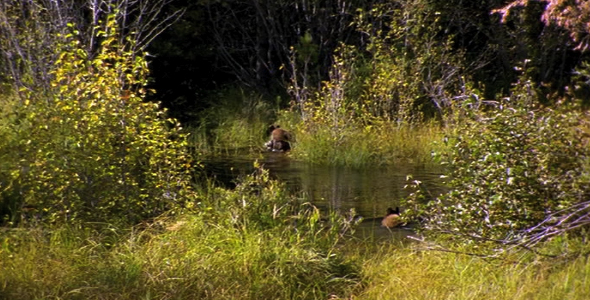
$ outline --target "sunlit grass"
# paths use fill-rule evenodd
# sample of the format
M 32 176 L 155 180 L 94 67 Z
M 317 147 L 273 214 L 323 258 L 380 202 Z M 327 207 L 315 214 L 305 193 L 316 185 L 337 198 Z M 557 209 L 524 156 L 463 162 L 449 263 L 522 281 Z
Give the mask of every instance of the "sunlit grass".
M 108 233 L 66 228 L 51 230 L 15 230 L 3 232 L 0 256 L 0 294 L 2 299 L 242 299 L 327 299 L 332 295 L 359 299 L 590 299 L 590 260 L 584 255 L 568 258 L 549 258 L 525 252 L 516 252 L 491 259 L 462 254 L 428 250 L 423 252 L 412 245 L 405 246 L 395 242 L 378 244 L 354 241 L 344 242 L 327 254 L 290 234 L 268 231 L 241 231 L 227 226 L 208 224 L 198 215 L 187 216 L 158 221 L 146 228 L 122 231 L 113 229 Z
M 490 259 L 459 253 L 453 253 L 431 250 L 421 251 L 411 247 L 402 247 L 385 244 L 378 247 L 373 252 L 357 254 L 363 262 L 362 273 L 366 288 L 356 296 L 361 299 L 522 299 L 589 299 L 590 291 L 586 288 L 590 277 L 590 262 L 586 256 L 578 256 L 569 261 L 563 258 L 549 258 L 525 252 L 517 252 Z
M 357 275 L 353 266 L 336 254 L 327 254 L 290 234 L 270 231 L 241 231 L 231 227 L 207 224 L 197 216 L 186 216 L 175 221 L 161 224 L 163 228 L 153 228 L 128 232 L 117 242 L 110 246 L 105 245 L 106 240 L 98 235 L 86 235 L 80 231 L 59 230 L 51 232 L 35 231 L 4 233 L 0 262 L 0 294 L 6 299 L 137 299 L 142 298 L 165 299 L 315 299 L 326 298 L 329 293 L 343 293 Z
M 385 123 L 363 128 L 352 126 L 335 133 L 329 128 L 319 126 L 313 127 L 311 132 L 304 129 L 296 131 L 297 141 L 293 154 L 294 158 L 316 163 L 362 167 L 372 165 L 394 165 L 401 162 L 408 163 L 431 163 L 433 151 L 444 151 L 443 138 L 445 134 L 445 130 L 434 122 L 420 124 L 420 126 L 398 126 L 393 124 Z

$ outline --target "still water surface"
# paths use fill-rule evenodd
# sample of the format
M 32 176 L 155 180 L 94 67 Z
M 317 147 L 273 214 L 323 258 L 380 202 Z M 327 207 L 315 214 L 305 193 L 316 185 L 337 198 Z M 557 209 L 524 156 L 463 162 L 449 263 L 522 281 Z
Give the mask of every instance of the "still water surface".
M 305 194 L 308 201 L 325 211 L 330 210 L 336 210 L 346 212 L 353 209 L 366 220 L 361 227 L 370 231 L 375 230 L 379 236 L 384 229 L 380 229 L 380 218 L 383 217 L 387 208 L 399 206 L 403 214 L 404 209 L 400 204 L 400 200 L 412 191 L 403 188 L 407 184 L 406 175 L 412 175 L 414 179 L 418 180 L 435 195 L 441 192 L 443 188 L 440 178 L 442 172 L 439 166 L 403 164 L 379 167 L 360 168 L 352 168 L 318 165 L 293 160 L 286 154 L 269 152 L 263 154 L 259 161 L 270 173 L 272 177 L 285 183 L 288 189 L 294 193 Z M 237 155 L 213 157 L 204 161 L 205 170 L 220 183 L 231 186 L 235 183 L 237 177 L 254 172 L 252 157 Z

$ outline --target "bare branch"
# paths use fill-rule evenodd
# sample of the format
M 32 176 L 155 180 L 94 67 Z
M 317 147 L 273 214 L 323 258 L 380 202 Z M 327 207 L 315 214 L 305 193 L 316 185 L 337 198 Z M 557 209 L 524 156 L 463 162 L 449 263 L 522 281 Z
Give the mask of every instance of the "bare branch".
M 79 33 L 79 37 L 90 57 L 94 56 L 99 45 L 96 34 L 99 27 L 109 14 L 116 13 L 119 28 L 122 34 L 120 42 L 136 54 L 145 51 L 146 47 L 162 32 L 181 17 L 185 10 L 173 11 L 165 15 L 164 7 L 170 4 L 175 0 L 32 0 L 28 1 L 12 0 L 0 1 L 0 54 L 5 63 L 0 65 L 5 69 L 2 73 L 10 75 L 13 82 L 18 88 L 25 87 L 29 88 L 42 87 L 46 90 L 51 79 L 49 71 L 55 61 L 56 49 L 60 42 L 60 37 L 71 31 L 68 26 L 75 25 Z M 131 38 L 132 42 L 128 43 L 127 38 Z M 23 78 L 30 78 L 26 83 Z

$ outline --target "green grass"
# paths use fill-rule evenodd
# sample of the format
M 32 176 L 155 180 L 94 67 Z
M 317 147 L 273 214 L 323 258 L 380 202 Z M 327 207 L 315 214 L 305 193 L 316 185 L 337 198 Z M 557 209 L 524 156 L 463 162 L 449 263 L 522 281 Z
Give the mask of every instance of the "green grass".
M 340 165 L 358 167 L 377 165 L 395 164 L 401 161 L 413 163 L 430 163 L 432 151 L 445 150 L 441 142 L 446 132 L 444 128 L 434 122 L 427 122 L 414 126 L 400 126 L 390 123 L 383 123 L 367 127 L 360 127 L 353 124 L 336 132 L 331 127 L 314 124 L 303 124 L 297 113 L 289 110 L 278 111 L 272 109 L 261 98 L 249 101 L 246 109 L 225 103 L 237 100 L 220 100 L 220 104 L 216 105 L 202 115 L 200 124 L 188 127 L 190 145 L 200 153 L 208 155 L 223 154 L 258 154 L 266 149 L 262 146 L 268 139 L 265 133 L 269 125 L 274 123 L 293 133 L 295 140 L 292 144 L 291 158 L 318 164 Z
M 412 127 L 408 126 L 399 126 L 389 123 L 384 123 L 364 128 L 352 126 L 343 129 L 335 134 L 332 129 L 319 126 L 313 126 L 309 129 L 300 129 L 295 132 L 297 140 L 293 154 L 293 158 L 320 164 L 343 165 L 357 167 L 380 165 L 393 165 L 401 161 L 413 163 L 431 163 L 432 152 L 444 150 L 442 142 L 445 132 L 438 124 L 431 122 Z M 307 126 L 298 126 L 302 128 Z
M 291 158 L 318 164 L 340 165 L 358 167 L 377 165 L 395 164 L 401 161 L 413 163 L 430 163 L 432 151 L 444 151 L 444 146 L 441 142 L 446 133 L 446 129 L 436 122 L 424 122 L 413 126 L 384 122 L 364 127 L 357 124 L 349 124 L 337 130 L 321 121 L 308 120 L 305 125 L 298 112 L 291 109 L 280 110 L 278 105 L 258 95 L 237 89 L 229 89 L 218 94 L 217 98 L 208 100 L 213 103 L 211 107 L 199 115 L 198 121 L 188 125 L 190 145 L 198 152 L 206 155 L 225 154 L 257 154 L 266 150 L 263 145 L 269 139 L 265 132 L 270 124 L 277 124 L 293 133 L 295 140 L 292 144 Z
M 31 229 L 4 230 L 1 235 L 0 268 L 0 299 L 328 299 L 331 295 L 363 299 L 589 299 L 590 261 L 585 255 L 571 258 L 548 258 L 522 252 L 511 253 L 492 260 L 462 254 L 433 251 L 421 251 L 412 246 L 402 246 L 395 242 L 381 244 L 353 241 L 342 242 L 328 252 L 288 233 L 272 231 L 241 231 L 234 228 L 208 223 L 199 215 L 187 215 L 159 221 L 147 227 L 123 231 L 112 228 L 103 232 L 66 228 L 49 230 Z
M 104 237 L 98 234 L 86 234 L 80 230 L 59 229 L 46 232 L 35 230 L 4 232 L 0 260 L 0 295 L 6 299 L 235 299 L 325 299 L 329 293 L 344 293 L 355 279 L 355 266 L 335 254 L 328 254 L 303 241 L 284 234 L 268 231 L 241 231 L 234 228 L 208 224 L 195 215 L 183 217 L 167 223 L 162 223 L 162 228 L 127 231 L 113 244 L 109 246 Z
M 362 271 L 363 277 L 367 283 L 366 288 L 357 296 L 362 299 L 511 299 L 590 299 L 590 290 L 586 288 L 590 278 L 590 262 L 586 256 L 579 256 L 571 260 L 559 259 L 551 259 L 521 252 L 511 253 L 492 260 L 462 254 L 433 251 L 420 251 L 409 248 L 396 248 L 386 244 L 370 255 L 365 253 L 359 258 L 363 260 Z

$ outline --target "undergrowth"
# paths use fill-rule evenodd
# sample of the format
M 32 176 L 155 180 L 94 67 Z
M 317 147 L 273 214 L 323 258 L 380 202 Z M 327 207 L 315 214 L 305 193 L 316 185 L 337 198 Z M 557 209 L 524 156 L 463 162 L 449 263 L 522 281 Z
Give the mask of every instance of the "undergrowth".
M 322 218 L 318 209 L 286 194 L 284 188 L 278 182 L 270 180 L 267 171 L 259 168 L 254 174 L 246 176 L 233 191 L 211 186 L 192 213 L 173 216 L 164 216 L 128 229 L 105 224 L 89 227 L 23 228 L 7 229 L 0 234 L 0 294 L 7 299 L 133 299 L 144 298 L 167 299 L 325 299 L 331 294 L 347 295 L 358 282 L 359 272 L 357 264 L 338 253 L 337 246 L 341 238 L 351 227 L 345 218 L 332 214 Z

